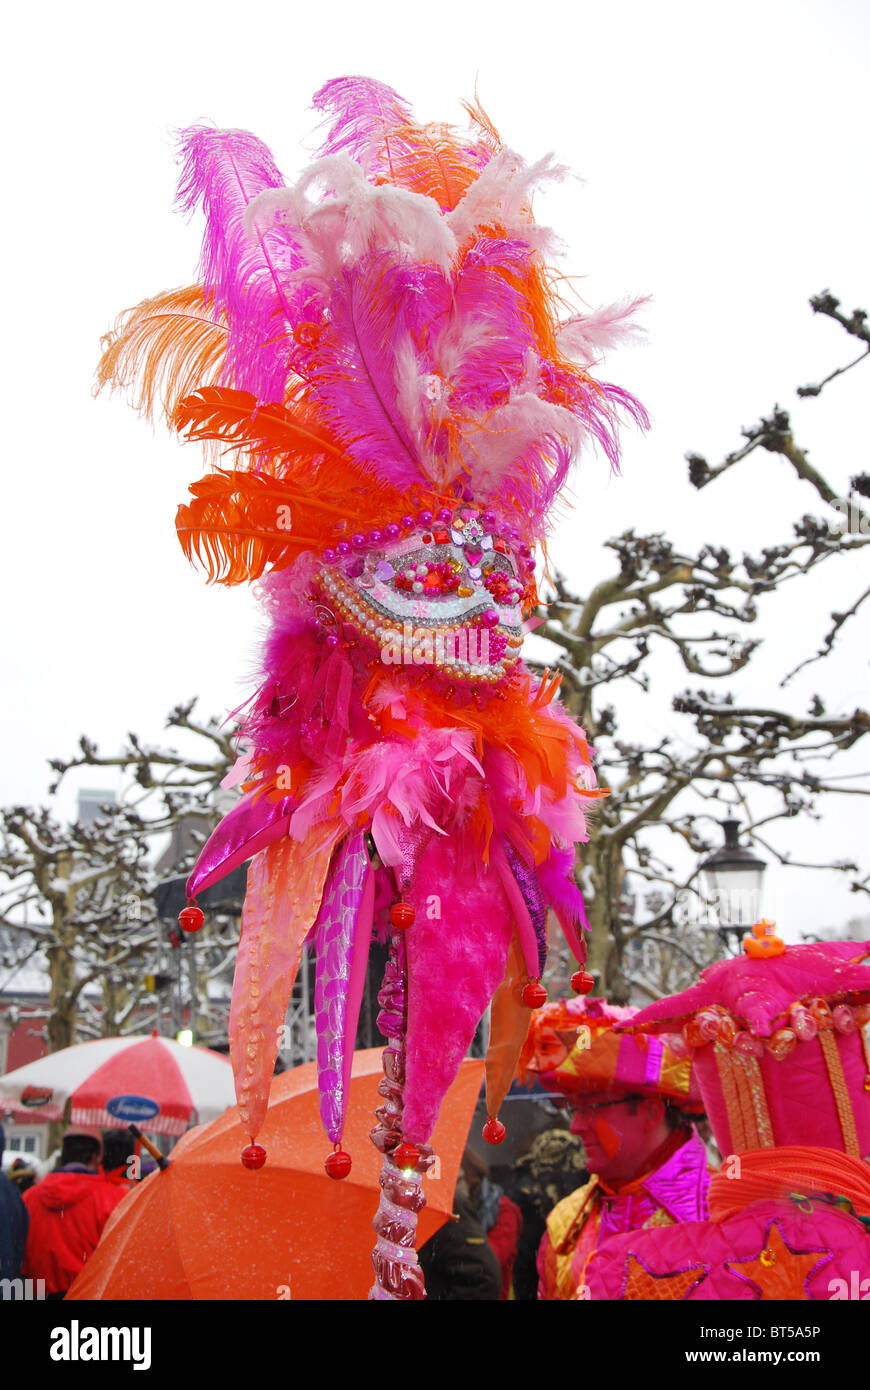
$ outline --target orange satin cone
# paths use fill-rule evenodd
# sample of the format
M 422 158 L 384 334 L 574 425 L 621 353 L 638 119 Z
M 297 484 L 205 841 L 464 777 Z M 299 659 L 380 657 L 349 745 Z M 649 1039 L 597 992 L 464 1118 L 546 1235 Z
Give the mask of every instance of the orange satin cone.
M 242 1167 L 239 1154 L 249 1141 L 234 1106 L 214 1123 L 189 1131 L 174 1148 L 169 1168 L 136 1187 L 113 1212 L 99 1245 L 66 1296 L 73 1300 L 234 1300 L 365 1300 L 372 1282 L 372 1223 L 377 1207 L 381 1156 L 368 1138 L 380 1100 L 377 1089 L 382 1073 L 380 1048 L 355 1053 L 343 1147 L 354 1161 L 349 1178 L 333 1182 L 322 1167 L 330 1146 L 321 1126 L 315 1063 L 305 1064 L 276 1078 L 259 1141 L 268 1151 L 266 1167 L 253 1172 Z M 423 1243 L 443 1225 L 452 1210 L 454 1187 L 482 1081 L 483 1062 L 466 1058 L 443 1103 L 432 1141 L 438 1162 L 423 1182 L 428 1201 L 419 1218 L 419 1243 Z
M 485 1066 L 487 1114 L 496 1118 L 516 1073 L 520 1055 L 530 1027 L 531 1012 L 521 999 L 523 985 L 527 978 L 524 955 L 517 934 L 514 932 L 508 956 L 505 978 L 494 994 L 491 1004 L 490 1033 Z

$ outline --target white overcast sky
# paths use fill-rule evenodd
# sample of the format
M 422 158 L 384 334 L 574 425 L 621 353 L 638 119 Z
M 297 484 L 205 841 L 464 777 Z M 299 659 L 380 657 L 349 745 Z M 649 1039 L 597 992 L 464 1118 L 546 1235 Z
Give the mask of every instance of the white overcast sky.
M 626 437 L 623 477 L 611 481 L 602 461 L 586 457 L 577 483 L 578 507 L 554 544 L 556 558 L 579 585 L 604 573 L 603 540 L 627 528 L 666 530 L 685 547 L 710 538 L 738 550 L 789 538 L 792 519 L 821 507 L 783 462 L 762 453 L 699 496 L 686 486 L 683 453 L 691 448 L 716 461 L 775 400 L 791 408 L 800 438 L 837 488 L 867 467 L 866 370 L 833 384 L 819 400 L 797 404 L 793 389 L 849 359 L 853 345 L 836 326 L 809 313 L 808 296 L 829 286 L 848 308 L 869 303 L 866 76 L 870 9 L 864 0 L 735 0 L 731 4 L 557 1 L 541 6 L 450 0 L 435 5 L 158 1 L 137 5 L 51 3 L 8 11 L 5 19 L 4 416 L 6 448 L 3 565 L 4 804 L 43 799 L 48 757 L 70 754 L 83 731 L 114 751 L 129 728 L 159 743 L 167 709 L 197 693 L 204 713 L 225 714 L 249 691 L 260 621 L 249 593 L 208 588 L 184 560 L 172 528 L 176 505 L 201 471 L 199 455 L 140 422 L 120 399 L 90 396 L 100 337 L 120 310 L 157 291 L 193 280 L 201 226 L 174 215 L 174 130 L 202 119 L 257 132 L 290 182 L 313 149 L 310 97 L 328 77 L 364 72 L 398 88 L 423 119 L 463 120 L 459 101 L 476 89 L 506 142 L 531 161 L 550 150 L 581 177 L 537 196 L 536 216 L 558 230 L 590 306 L 633 292 L 653 295 L 647 348 L 611 355 L 605 375 L 637 391 L 654 419 L 649 437 Z M 761 628 L 765 655 L 734 688 L 742 701 L 785 701 L 799 711 L 816 688 L 847 710 L 867 703 L 867 622 L 853 624 L 831 663 L 812 668 L 784 694 L 775 679 L 818 642 L 831 609 L 856 592 L 862 571 L 844 566 L 823 582 L 775 600 Z M 771 871 L 775 910 L 788 935 L 868 910 L 830 874 Z M 776 841 L 800 858 L 841 858 L 865 852 L 864 804 L 850 797 L 816 825 L 790 823 Z M 640 735 L 681 726 L 668 705 L 685 678 L 666 662 L 649 699 L 625 706 Z M 870 764 L 870 748 L 840 770 L 856 773 Z M 71 812 L 73 785 L 57 809 Z M 86 786 L 114 781 L 90 774 Z

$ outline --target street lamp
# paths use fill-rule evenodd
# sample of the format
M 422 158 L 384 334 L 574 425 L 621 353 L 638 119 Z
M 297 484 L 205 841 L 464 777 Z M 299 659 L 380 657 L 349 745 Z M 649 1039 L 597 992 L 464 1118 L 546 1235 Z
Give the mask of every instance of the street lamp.
M 767 866 L 766 862 L 738 843 L 740 823 L 735 819 L 727 819 L 721 822 L 725 838 L 725 844 L 701 862 L 700 867 L 706 894 L 716 908 L 718 920 L 717 929 L 727 947 L 733 939 L 734 950 L 739 950 L 740 938 L 761 916 L 762 879 Z

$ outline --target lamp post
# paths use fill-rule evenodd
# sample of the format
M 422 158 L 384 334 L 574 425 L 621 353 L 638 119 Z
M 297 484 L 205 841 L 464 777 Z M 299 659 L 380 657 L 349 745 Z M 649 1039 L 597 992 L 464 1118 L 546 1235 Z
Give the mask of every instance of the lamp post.
M 715 903 L 718 919 L 717 930 L 727 948 L 732 946 L 735 953 L 740 949 L 741 938 L 761 916 L 762 879 L 768 864 L 750 850 L 740 845 L 738 839 L 740 824 L 736 819 L 727 819 L 721 822 L 725 838 L 725 844 L 702 861 L 700 868 L 707 896 Z

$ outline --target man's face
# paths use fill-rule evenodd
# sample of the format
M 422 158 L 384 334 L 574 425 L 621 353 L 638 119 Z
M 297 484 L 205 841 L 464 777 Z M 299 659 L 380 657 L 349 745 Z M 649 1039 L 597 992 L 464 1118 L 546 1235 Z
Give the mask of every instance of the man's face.
M 628 1180 L 642 1170 L 646 1160 L 667 1138 L 669 1131 L 663 1102 L 658 1097 L 633 1097 L 597 1095 L 591 1096 L 575 1107 L 570 1129 L 583 1140 L 589 1170 L 605 1179 Z

